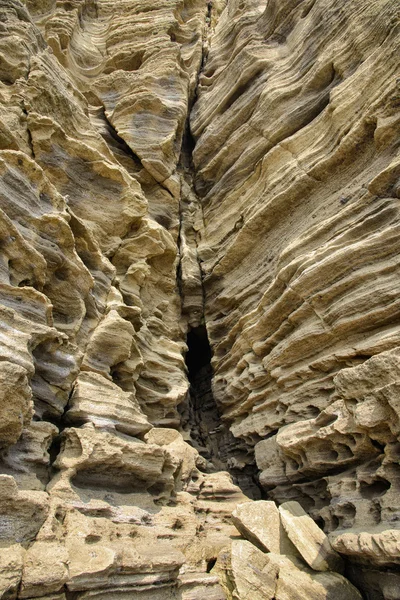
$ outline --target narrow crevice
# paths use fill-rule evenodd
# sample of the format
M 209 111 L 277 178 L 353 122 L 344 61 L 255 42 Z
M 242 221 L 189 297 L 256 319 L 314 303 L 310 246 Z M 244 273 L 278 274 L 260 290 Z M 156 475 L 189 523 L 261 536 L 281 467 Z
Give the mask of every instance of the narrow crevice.
M 212 353 L 205 324 L 188 329 L 187 341 L 188 351 L 186 355 L 186 362 L 190 386 L 188 396 L 186 410 L 186 423 L 181 423 L 190 429 L 190 438 L 194 447 L 207 462 L 206 472 L 225 471 L 229 472 L 235 484 L 239 486 L 245 494 L 256 499 L 265 496 L 258 483 L 257 469 L 254 463 L 254 458 L 250 457 L 247 450 L 239 440 L 235 439 L 229 429 L 228 424 L 222 421 L 220 412 L 213 393 L 212 385 L 213 371 L 211 363 Z
M 30 149 L 31 153 L 31 157 L 35 160 L 35 154 L 33 140 L 32 134 L 28 125 L 28 112 L 25 107 L 26 106 L 22 106 L 22 112 L 25 116 L 26 124 L 26 129 L 28 141 L 28 145 Z
M 212 386 L 212 379 L 213 373 L 211 363 L 212 353 L 205 325 L 200 325 L 189 330 L 187 337 L 188 351 L 186 355 L 186 363 L 188 370 L 188 376 L 190 385 L 188 403 L 188 419 L 191 437 L 193 444 L 198 451 L 208 462 L 208 470 L 213 471 L 227 468 L 220 459 L 218 446 L 218 434 L 222 428 L 219 411 L 213 395 Z
M 130 158 L 133 162 L 136 169 L 140 169 L 144 168 L 139 157 L 137 156 L 126 142 L 119 134 L 108 118 L 103 106 L 92 109 L 92 113 L 95 120 L 97 120 L 98 128 L 99 132 L 117 159 L 121 158 L 121 156 Z
M 192 97 L 188 99 L 188 112 L 183 134 L 179 164 L 177 168 L 181 181 L 181 193 L 179 211 L 180 224 L 178 237 L 179 259 L 177 270 L 177 277 L 182 306 L 182 313 L 186 319 L 188 328 L 187 341 L 188 350 L 185 358 L 190 386 L 186 401 L 180 406 L 181 416 L 181 426 L 192 444 L 205 460 L 207 472 L 228 471 L 234 481 L 248 497 L 261 498 L 262 492 L 258 482 L 254 456 L 250 454 L 246 445 L 240 440 L 235 439 L 229 429 L 229 424 L 222 421 L 218 405 L 214 396 L 212 387 L 213 371 L 211 362 L 212 352 L 206 325 L 206 298 L 204 284 L 204 274 L 198 253 L 199 227 L 204 221 L 202 204 L 196 192 L 194 183 L 196 170 L 193 160 L 195 141 L 190 128 L 190 116 L 197 97 L 198 84 Z M 207 3 L 205 39 L 211 26 L 212 2 Z M 199 79 L 206 62 L 206 45 L 203 43 L 203 55 L 197 81 Z

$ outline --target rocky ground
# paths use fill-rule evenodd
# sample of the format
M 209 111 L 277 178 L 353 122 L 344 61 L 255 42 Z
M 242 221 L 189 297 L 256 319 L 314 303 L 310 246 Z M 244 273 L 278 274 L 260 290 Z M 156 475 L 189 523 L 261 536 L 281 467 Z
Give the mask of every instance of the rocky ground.
M 400 600 L 400 305 L 398 279 L 400 211 L 400 8 L 394 0 L 29 0 L 0 0 L 0 594 L 3 599 L 90 600 L 360 600 Z

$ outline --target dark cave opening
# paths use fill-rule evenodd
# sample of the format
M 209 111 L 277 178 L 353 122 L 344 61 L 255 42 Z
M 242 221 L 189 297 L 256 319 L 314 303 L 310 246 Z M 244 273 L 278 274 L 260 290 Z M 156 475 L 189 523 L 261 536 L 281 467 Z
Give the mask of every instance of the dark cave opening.
M 262 494 L 258 484 L 256 468 L 252 460 L 246 461 L 237 469 L 242 457 L 247 456 L 247 451 L 240 440 L 235 439 L 230 431 L 228 423 L 222 420 L 218 406 L 214 397 L 212 386 L 213 372 L 211 363 L 212 353 L 205 324 L 190 329 L 187 336 L 188 351 L 186 355 L 186 362 L 190 386 L 186 408 L 187 413 L 183 423 L 190 429 L 190 436 L 193 445 L 199 453 L 207 462 L 206 472 L 229 471 L 234 481 L 249 497 L 260 498 Z
M 218 558 L 214 557 L 207 560 L 207 565 L 206 572 L 209 573 L 210 573 L 212 569 L 215 565 L 217 561 L 217 559 Z
M 203 370 L 205 367 L 209 367 L 210 374 L 212 377 L 211 361 L 212 353 L 205 325 L 201 325 L 190 329 L 187 336 L 187 341 L 188 351 L 186 355 L 186 363 L 188 370 L 188 377 L 192 386 L 194 386 L 198 377 L 199 372 Z
M 215 443 L 215 436 L 220 427 L 220 415 L 212 392 L 212 381 L 213 373 L 211 363 L 212 353 L 205 324 L 189 329 L 187 340 L 188 351 L 185 359 L 188 371 L 188 377 L 190 385 L 188 397 L 188 408 L 187 422 L 190 428 L 191 437 L 194 447 L 198 450 L 199 454 L 209 461 L 208 465 L 211 470 L 223 468 L 220 459 L 217 445 Z

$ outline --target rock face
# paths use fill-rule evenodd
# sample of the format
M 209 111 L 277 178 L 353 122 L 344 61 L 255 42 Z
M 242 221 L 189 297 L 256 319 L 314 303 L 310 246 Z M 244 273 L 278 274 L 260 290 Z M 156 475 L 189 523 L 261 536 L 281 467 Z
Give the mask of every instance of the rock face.
M 299 598 L 354 598 L 354 590 L 342 576 L 298 566 L 302 550 L 291 525 L 295 500 L 326 530 L 331 543 L 306 519 L 315 543 L 330 549 L 319 567 L 338 569 L 337 551 L 347 560 L 347 574 L 370 600 L 394 599 L 399 583 L 399 528 L 400 342 L 398 285 L 400 168 L 399 9 L 396 0 L 93 0 L 0 0 L 0 594 L 3 598 L 189 600 L 230 598 L 233 579 L 238 598 L 256 599 L 258 582 L 243 584 L 256 564 L 277 599 L 295 598 L 291 572 L 299 572 Z M 250 528 L 246 518 L 264 510 Z M 239 540 L 233 522 L 251 542 Z M 273 501 L 283 504 L 281 519 Z
M 204 282 L 206 319 L 213 356 L 213 390 L 223 421 L 248 450 L 248 462 L 253 451 L 266 495 L 280 503 L 296 499 L 330 535 L 332 546 L 348 558 L 358 573 L 372 567 L 397 570 L 398 559 L 399 485 L 398 471 L 399 407 L 396 399 L 399 380 L 399 307 L 397 285 L 399 246 L 399 65 L 399 11 L 394 1 L 364 2 L 334 0 L 229 2 L 217 25 L 208 58 L 199 80 L 198 98 L 190 118 L 194 141 L 195 188 L 202 201 L 204 220 L 198 243 Z M 373 591 L 367 583 L 364 590 L 368 598 L 391 597 L 391 592 Z

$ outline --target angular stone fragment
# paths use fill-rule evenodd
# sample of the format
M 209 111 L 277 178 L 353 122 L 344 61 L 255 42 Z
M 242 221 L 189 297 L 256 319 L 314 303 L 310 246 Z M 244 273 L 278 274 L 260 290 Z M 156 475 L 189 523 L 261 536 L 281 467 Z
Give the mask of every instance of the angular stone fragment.
M 63 586 L 68 579 L 68 574 L 69 556 L 67 551 L 61 543 L 55 542 L 40 542 L 35 543 L 28 549 L 25 560 L 21 588 L 19 597 L 24 598 L 35 597 L 60 591 Z
M 227 593 L 229 599 L 233 597 L 243 600 L 270 600 L 274 597 L 276 586 L 276 579 L 279 572 L 279 568 L 271 562 L 269 556 L 253 546 L 249 541 L 233 541 L 231 547 L 223 551 L 219 554 L 217 562 L 212 572 L 218 573 L 223 587 Z M 237 592 L 235 596 L 230 595 L 233 588 Z
M 8 475 L 0 475 L 0 541 L 10 543 L 21 542 L 25 542 L 33 540 L 45 520 L 49 510 L 48 496 L 45 492 L 37 491 L 19 491 L 14 478 Z
M 188 573 L 180 574 L 179 581 L 180 600 L 203 600 L 207 597 L 207 600 L 226 600 L 227 598 L 226 594 L 219 583 L 219 580 L 216 574 L 200 573 Z
M 222 584 L 229 599 L 249 600 L 361 600 L 361 596 L 354 586 L 342 576 L 336 573 L 316 573 L 296 559 L 272 553 L 265 554 L 246 541 L 233 541 L 230 549 L 222 551 L 212 572 L 218 573 Z
M 90 422 L 103 427 L 111 427 L 129 435 L 135 435 L 149 431 L 151 425 L 141 409 L 133 393 L 129 393 L 122 390 L 115 384 L 98 373 L 84 372 L 78 376 L 70 402 L 70 408 L 67 413 L 68 420 L 73 423 Z
M 300 504 L 294 501 L 290 501 L 282 504 L 279 508 L 283 525 L 290 539 L 310 567 L 317 571 L 333 571 L 342 572 L 344 567 L 340 556 L 333 550 L 327 537 L 323 532 L 302 508 Z
M 232 514 L 232 521 L 241 534 L 252 543 L 263 551 L 281 554 L 297 555 L 298 553 L 296 549 L 290 541 L 281 523 L 280 514 L 275 502 L 261 500 L 237 505 L 236 509 Z
M 290 564 L 287 562 L 280 568 L 275 597 L 275 600 L 325 600 L 329 599 L 336 600 L 363 600 L 357 589 L 346 579 L 341 575 L 337 573 L 326 572 L 322 573 L 316 573 L 309 570 L 294 570 Z

